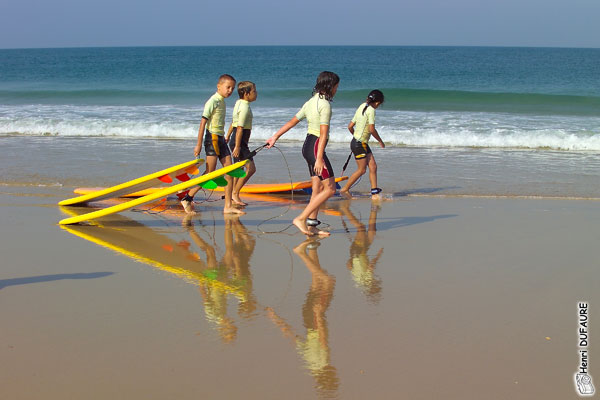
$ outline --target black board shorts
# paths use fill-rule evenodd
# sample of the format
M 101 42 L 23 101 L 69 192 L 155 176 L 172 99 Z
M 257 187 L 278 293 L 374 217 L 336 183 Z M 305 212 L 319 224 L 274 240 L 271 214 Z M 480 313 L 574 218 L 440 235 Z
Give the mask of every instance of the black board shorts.
M 318 176 L 322 180 L 332 178 L 334 177 L 334 172 L 330 162 L 325 152 L 324 151 L 323 158 L 325 166 L 320 176 L 315 173 L 314 168 L 316 161 L 317 152 L 320 138 L 312 134 L 308 134 L 305 140 L 302 151 L 303 156 L 308 164 L 309 172 L 311 177 Z
M 354 155 L 355 160 L 357 160 L 365 158 L 368 154 L 372 153 L 372 152 L 368 144 L 358 141 L 354 138 L 353 138 L 350 145 L 351 149 L 351 150 Z
M 251 157 L 251 152 L 248 145 L 249 139 L 251 133 L 251 129 L 243 129 L 242 139 L 241 144 L 240 153 L 240 157 L 233 157 L 234 162 L 237 162 L 249 159 L 247 160 L 253 161 L 253 157 Z M 234 131 L 230 137 L 228 144 L 232 154 L 235 147 L 236 140 L 237 128 L 234 127 Z
M 215 156 L 220 159 L 227 156 L 230 156 L 231 154 L 223 136 L 211 134 L 207 129 L 204 136 L 204 145 L 206 156 Z

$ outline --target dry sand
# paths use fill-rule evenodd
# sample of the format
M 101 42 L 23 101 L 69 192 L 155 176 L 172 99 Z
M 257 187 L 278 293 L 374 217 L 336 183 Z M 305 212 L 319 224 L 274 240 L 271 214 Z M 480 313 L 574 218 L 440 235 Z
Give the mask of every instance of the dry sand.
M 244 217 L 222 217 L 221 202 L 199 205 L 200 214 L 185 224 L 178 206 L 157 215 L 130 212 L 100 220 L 98 225 L 62 229 L 55 223 L 67 215 L 53 204 L 69 195 L 65 189 L 27 188 L 18 191 L 4 187 L 0 195 L 1 250 L 0 287 L 0 398 L 7 399 L 298 399 L 321 398 L 362 399 L 558 399 L 577 398 L 573 377 L 578 367 L 577 302 L 586 300 L 590 307 L 590 373 L 600 381 L 600 353 L 593 352 L 600 338 L 593 327 L 600 323 L 599 201 L 468 198 L 403 197 L 375 205 L 367 199 L 330 201 L 320 219 L 330 225 L 332 237 L 310 242 L 291 228 L 282 233 L 260 234 L 285 228 L 299 211 L 300 203 L 279 219 L 261 222 L 286 210 L 286 203 L 251 200 Z

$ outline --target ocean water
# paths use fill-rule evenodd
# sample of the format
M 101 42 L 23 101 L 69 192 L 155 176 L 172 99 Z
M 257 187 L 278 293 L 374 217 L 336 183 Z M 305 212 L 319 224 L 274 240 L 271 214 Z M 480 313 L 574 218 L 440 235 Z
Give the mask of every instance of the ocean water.
M 0 139 L 3 170 L 11 167 L 7 153 L 9 146 L 17 152 L 27 151 L 32 138 L 43 136 L 45 144 L 54 139 L 51 148 L 65 146 L 95 146 L 104 160 L 113 160 L 112 143 L 125 141 L 142 153 L 142 159 L 156 158 L 144 144 L 150 140 L 175 141 L 172 147 L 188 149 L 196 135 L 204 102 L 214 92 L 218 76 L 223 73 L 256 83 L 259 95 L 252 107 L 254 114 L 253 143 L 260 144 L 293 116 L 309 97 L 317 75 L 322 69 L 339 73 L 341 82 L 333 107 L 329 152 L 339 151 L 342 165 L 350 137 L 346 127 L 356 108 L 371 90 L 377 88 L 384 92 L 387 101 L 377 110 L 377 128 L 388 147 L 380 149 L 374 144 L 376 159 L 386 162 L 380 173 L 411 170 L 415 177 L 425 168 L 434 175 L 439 167 L 442 175 L 462 176 L 465 170 L 479 171 L 468 180 L 482 181 L 464 193 L 504 194 L 546 194 L 556 192 L 556 183 L 578 186 L 569 190 L 569 195 L 596 196 L 600 149 L 600 49 L 435 47 L 146 47 L 0 50 Z M 540 184 L 525 191 L 512 189 L 520 183 L 518 176 L 543 174 Z M 290 148 L 304 140 L 306 128 L 302 125 L 283 136 Z M 56 165 L 55 157 L 41 153 L 45 165 Z M 494 186 L 499 171 L 506 173 L 502 185 Z M 237 96 L 235 92 L 227 103 L 229 116 Z M 427 179 L 414 181 L 413 187 L 428 187 Z M 504 162 L 499 169 L 490 169 L 499 158 Z M 395 190 L 411 190 L 397 183 Z M 412 160 L 411 166 L 403 165 L 404 160 Z M 397 179 L 391 175 L 389 184 Z M 435 166 L 425 164 L 435 160 Z M 60 180 L 58 175 L 48 180 Z

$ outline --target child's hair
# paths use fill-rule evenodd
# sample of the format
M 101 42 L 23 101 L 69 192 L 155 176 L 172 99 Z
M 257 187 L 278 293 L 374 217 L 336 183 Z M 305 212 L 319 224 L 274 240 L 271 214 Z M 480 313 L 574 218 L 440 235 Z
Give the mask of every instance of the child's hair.
M 238 83 L 238 89 L 237 87 L 239 98 L 241 99 L 246 95 L 250 93 L 255 86 L 254 82 L 248 81 L 243 81 Z
M 221 82 L 226 80 L 230 80 L 234 82 L 236 82 L 236 79 L 232 76 L 228 74 L 224 74 L 220 76 L 218 82 L 221 83 Z
M 366 101 L 366 105 L 363 110 L 362 112 L 363 116 L 365 112 L 369 105 L 373 105 L 372 104 L 377 102 L 382 103 L 384 102 L 384 97 L 383 93 L 379 90 L 372 90 L 369 94 Z
M 338 75 L 332 72 L 328 71 L 323 71 L 318 75 L 316 84 L 313 90 L 313 95 L 317 93 L 323 96 L 329 101 L 331 101 L 333 97 L 333 88 L 339 83 L 340 79 Z

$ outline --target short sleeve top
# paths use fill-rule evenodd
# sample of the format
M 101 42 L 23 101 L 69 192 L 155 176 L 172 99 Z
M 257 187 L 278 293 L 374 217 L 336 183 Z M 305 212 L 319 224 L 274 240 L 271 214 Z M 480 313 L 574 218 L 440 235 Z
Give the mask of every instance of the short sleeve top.
M 252 129 L 253 114 L 248 101 L 243 99 L 240 99 L 236 101 L 233 111 L 232 124 L 233 127 L 237 127 L 241 126 L 244 129 Z
M 363 103 L 358 107 L 352 120 L 353 123 L 355 123 L 354 132 L 354 138 L 359 142 L 366 143 L 370 140 L 371 134 L 369 129 L 369 125 L 375 124 L 375 110 L 371 105 L 367 106 L 367 103 Z
M 331 106 L 329 101 L 317 93 L 309 100 L 304 104 L 300 111 L 296 114 L 296 118 L 299 120 L 307 119 L 308 125 L 308 133 L 320 137 L 320 125 L 329 125 L 331 117 Z
M 206 127 L 210 133 L 222 136 L 224 135 L 225 118 L 226 108 L 224 99 L 225 98 L 218 93 L 216 93 L 209 98 L 205 104 L 203 114 L 202 112 L 202 117 L 208 120 Z

